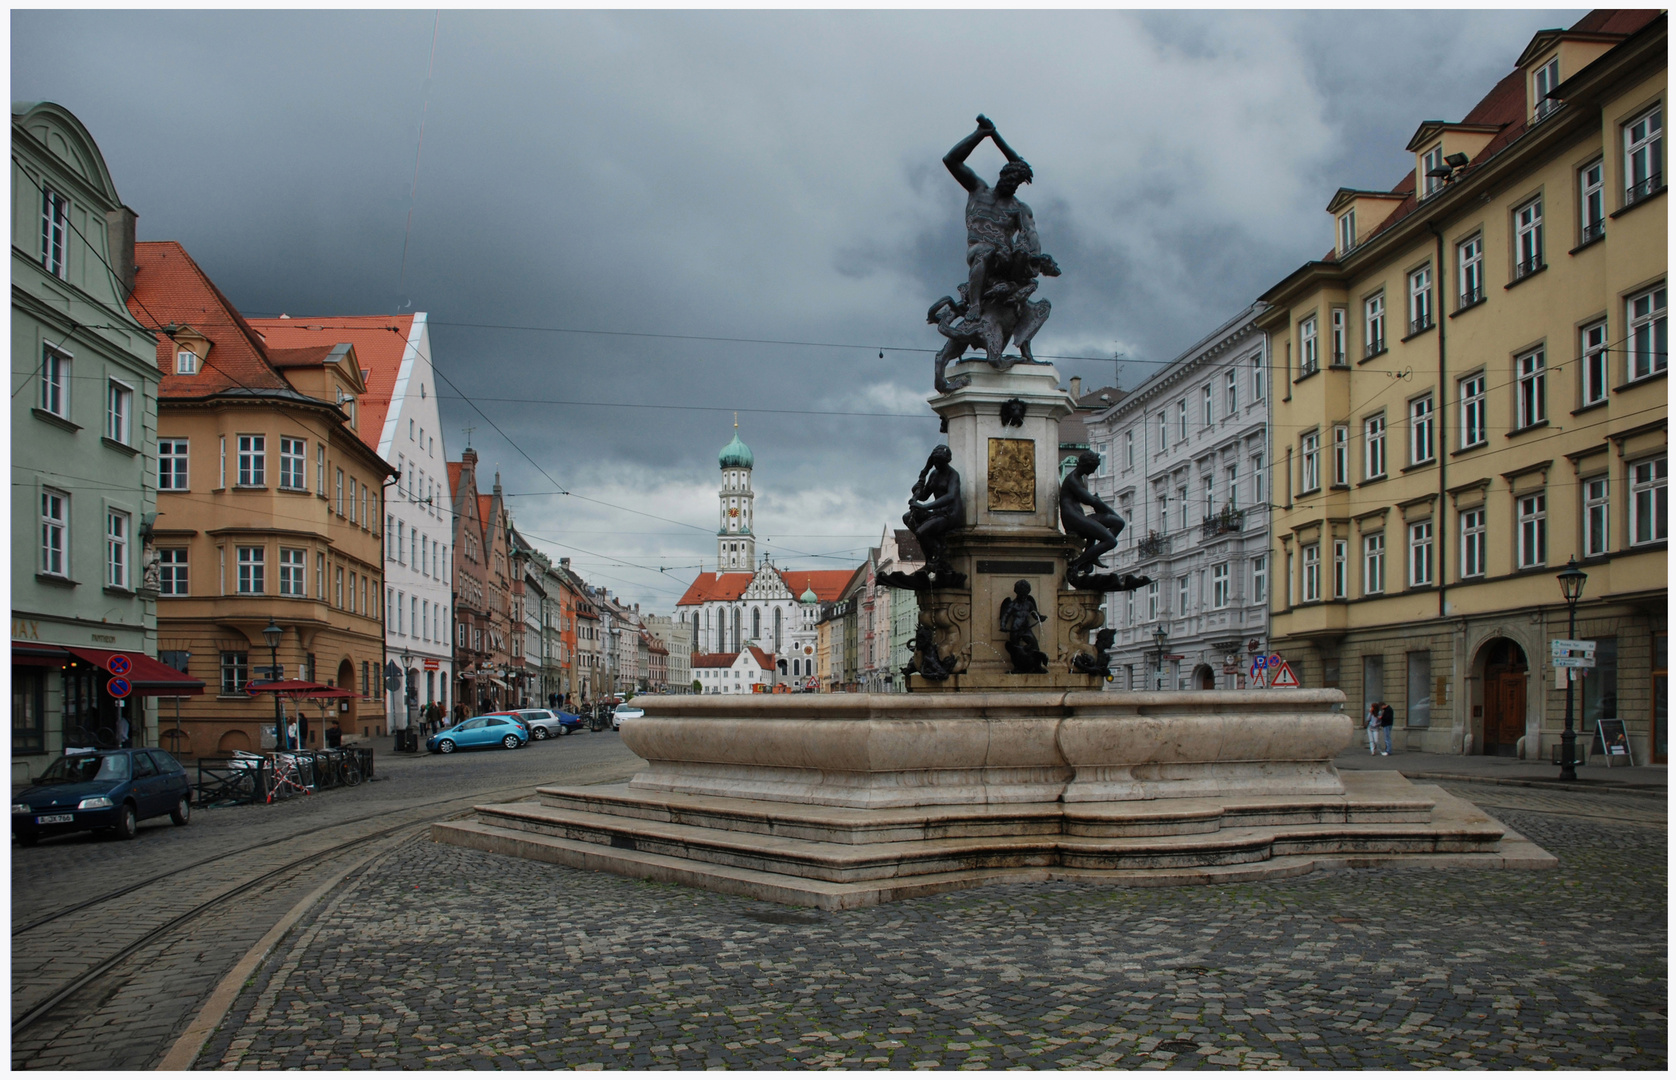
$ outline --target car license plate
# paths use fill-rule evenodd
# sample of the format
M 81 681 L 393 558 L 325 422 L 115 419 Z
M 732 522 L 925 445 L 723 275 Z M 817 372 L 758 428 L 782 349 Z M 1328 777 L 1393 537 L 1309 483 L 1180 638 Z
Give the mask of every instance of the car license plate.
M 36 824 L 40 825 L 66 823 L 73 823 L 75 819 L 74 814 L 54 814 L 52 815 L 44 815 L 36 817 Z

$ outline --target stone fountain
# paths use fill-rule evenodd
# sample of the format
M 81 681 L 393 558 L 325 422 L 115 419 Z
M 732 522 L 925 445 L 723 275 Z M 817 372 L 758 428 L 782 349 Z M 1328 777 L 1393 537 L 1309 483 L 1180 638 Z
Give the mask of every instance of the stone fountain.
M 1126 885 L 1201 883 L 1299 874 L 1323 867 L 1403 862 L 1487 868 L 1550 868 L 1554 858 L 1469 803 L 1391 772 L 1340 773 L 1331 762 L 1355 734 L 1339 690 L 1106 692 L 1109 632 L 1091 644 L 1106 594 L 1146 585 L 1146 579 L 1099 572 L 1124 523 L 1081 482 L 1099 463 L 1085 459 L 1061 482 L 1058 469 L 1058 421 L 1074 408 L 1052 365 L 1034 361 L 1029 342 L 1050 314 L 1047 300 L 1032 300 L 1040 275 L 1057 276 L 1060 268 L 1041 251 L 1030 210 L 1014 196 L 1032 172 L 984 118 L 943 160 L 968 193 L 968 280 L 927 315 L 947 341 L 935 360 L 933 408 L 943 419 L 948 443 L 933 450 L 913 487 L 905 520 L 926 550 L 926 568 L 890 582 L 917 593 L 921 617 L 907 694 L 641 696 L 645 716 L 623 721 L 620 737 L 647 765 L 626 784 L 538 788 L 539 801 L 478 807 L 475 820 L 433 825 L 437 841 L 819 908 L 855 907 L 987 883 L 1075 879 Z M 992 189 L 964 161 L 987 138 L 1009 159 Z

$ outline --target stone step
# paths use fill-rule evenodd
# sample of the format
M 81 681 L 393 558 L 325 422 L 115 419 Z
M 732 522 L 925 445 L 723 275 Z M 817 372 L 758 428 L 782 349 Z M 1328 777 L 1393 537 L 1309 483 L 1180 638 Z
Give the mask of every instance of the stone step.
M 854 881 L 999 868 L 1068 866 L 1086 869 L 1148 869 L 1239 864 L 1270 860 L 1278 855 L 1387 854 L 1494 851 L 1505 829 L 1469 804 L 1437 792 L 1432 804 L 1444 813 L 1433 821 L 1314 821 L 1304 824 L 1243 824 L 1207 832 L 1153 832 L 1146 835 L 1069 835 L 1058 833 L 932 836 L 845 843 L 783 831 L 753 832 L 726 827 L 726 822 L 746 813 L 737 806 L 717 824 L 695 824 L 675 810 L 663 818 L 612 813 L 609 798 L 595 811 L 572 806 L 522 803 L 477 808 L 481 823 L 581 843 L 834 882 Z M 795 813 L 803 832 L 817 834 L 822 811 L 848 818 L 851 813 L 833 808 L 758 804 L 751 808 L 761 821 L 775 823 Z

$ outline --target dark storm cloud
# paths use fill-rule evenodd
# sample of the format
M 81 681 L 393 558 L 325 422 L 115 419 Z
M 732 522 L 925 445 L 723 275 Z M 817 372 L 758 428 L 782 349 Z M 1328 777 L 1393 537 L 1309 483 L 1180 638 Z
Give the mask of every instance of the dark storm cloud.
M 430 311 L 437 362 L 512 439 L 541 465 L 537 470 L 460 400 L 442 400 L 450 456 L 468 423 L 487 467 L 499 466 L 522 528 L 626 596 L 665 610 L 699 559 L 713 559 L 715 455 L 740 412 L 741 433 L 756 453 L 762 547 L 790 565 L 842 566 L 896 519 L 916 467 L 938 435 L 927 410 L 930 350 L 939 343 L 923 312 L 962 279 L 961 193 L 938 160 L 984 110 L 1037 170 L 1025 194 L 1066 276 L 1043 285 L 1055 308 L 1037 353 L 1128 357 L 1131 386 L 1331 242 L 1325 202 L 1338 185 L 1392 185 L 1410 166 L 1403 145 L 1423 118 L 1457 118 L 1502 76 L 1534 30 L 1574 22 L 1573 12 L 791 12 L 443 12 L 430 82 L 433 14 L 398 12 L 28 12 L 13 13 L 13 98 L 60 101 L 92 130 L 145 239 L 179 239 L 242 309 L 258 315 Z M 468 322 L 845 344 L 853 348 L 547 333 L 467 327 Z M 558 496 L 544 472 L 574 492 L 676 521 L 657 521 Z M 1107 380 L 1109 362 L 1059 361 L 1061 374 Z M 416 138 L 426 97 L 423 156 L 413 197 Z M 986 146 L 973 165 L 992 177 L 1001 158 Z M 831 414 L 918 411 L 913 420 Z M 576 407 L 555 402 L 623 402 L 638 408 Z

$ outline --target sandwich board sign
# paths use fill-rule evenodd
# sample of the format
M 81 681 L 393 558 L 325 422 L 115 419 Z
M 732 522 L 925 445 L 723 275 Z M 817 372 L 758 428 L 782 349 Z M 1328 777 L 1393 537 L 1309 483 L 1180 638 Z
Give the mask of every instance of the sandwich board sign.
M 1300 684 L 1286 660 L 1281 660 L 1277 670 L 1271 662 L 1271 669 L 1270 688 L 1294 689 L 1299 688 Z
M 1597 721 L 1597 732 L 1608 767 L 1618 764 L 1633 765 L 1633 756 L 1630 748 L 1622 719 L 1610 718 L 1603 718 Z

